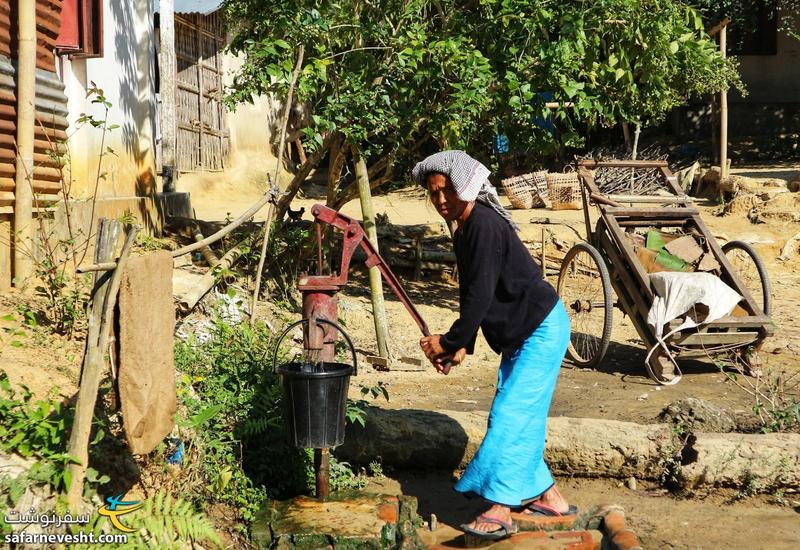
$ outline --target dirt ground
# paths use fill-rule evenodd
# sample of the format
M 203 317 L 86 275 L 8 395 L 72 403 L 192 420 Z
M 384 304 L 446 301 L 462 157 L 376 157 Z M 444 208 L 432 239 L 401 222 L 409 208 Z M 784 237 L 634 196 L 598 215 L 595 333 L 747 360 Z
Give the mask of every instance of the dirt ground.
M 582 507 L 611 502 L 622 505 L 647 548 L 771 548 L 800 548 L 800 494 L 749 498 L 731 503 L 732 494 L 711 495 L 701 499 L 678 499 L 651 486 L 632 491 L 612 480 L 560 479 L 566 495 Z M 615 309 L 612 344 L 600 368 L 588 370 L 564 365 L 552 404 L 551 416 L 594 417 L 650 423 L 667 404 L 685 397 L 701 397 L 735 414 L 745 428 L 752 425 L 752 398 L 726 379 L 710 361 L 682 361 L 683 379 L 677 386 L 659 387 L 647 377 L 643 363 L 645 351 L 630 321 Z M 479 336 L 475 354 L 445 378 L 429 368 L 394 361 L 389 372 L 374 371 L 363 359 L 376 351 L 366 271 L 359 268 L 351 270 L 351 283 L 340 296 L 340 315 L 359 352 L 362 367 L 351 385 L 351 396 L 358 396 L 361 385 L 372 386 L 380 381 L 387 384 L 391 399 L 382 407 L 439 410 L 489 410 L 493 396 L 499 359 Z M 717 206 L 700 200 L 701 214 L 718 238 L 750 241 L 766 263 L 773 283 L 775 335 L 765 343 L 761 355 L 767 369 L 800 370 L 800 327 L 797 322 L 800 305 L 800 258 L 786 263 L 776 260 L 785 241 L 800 230 L 800 223 L 751 224 L 744 213 L 716 216 Z M 11 346 L 7 330 L 0 334 L 0 364 L 15 383 L 26 383 L 42 397 L 56 385 L 65 397 L 74 394 L 83 348 L 75 341 L 44 342 L 28 329 L 22 347 Z M 373 482 L 376 488 L 419 496 L 423 514 L 436 513 L 441 521 L 453 527 L 466 520 L 480 509 L 453 493 L 450 474 L 400 473 Z M 433 332 L 445 332 L 458 315 L 458 287 L 441 273 L 425 272 L 420 281 L 412 281 L 409 271 L 397 271 L 408 292 Z M 256 177 L 248 173 L 246 183 L 203 181 L 190 190 L 198 219 L 223 220 L 229 212 L 234 217 L 251 205 L 263 192 Z M 394 225 L 442 223 L 436 212 L 425 200 L 422 190 L 410 189 L 375 197 L 375 212 L 385 213 Z M 384 286 L 392 356 L 422 359 L 418 330 L 399 301 Z M 581 211 L 511 210 L 512 216 L 521 228 L 521 238 L 532 247 L 541 240 L 543 225 L 530 220 L 545 217 L 570 225 L 583 236 L 584 226 Z M 789 179 L 800 172 L 800 167 L 779 166 L 779 173 L 764 166 L 739 169 L 754 177 L 779 177 Z M 294 209 L 305 205 L 304 219 L 311 219 L 310 206 L 319 201 L 320 188 L 312 187 L 292 204 Z M 545 225 L 546 229 L 568 247 L 578 240 L 572 229 L 563 225 Z M 13 294 L 0 295 L 0 317 L 15 310 L 17 300 Z M 343 213 L 361 218 L 357 200 L 344 206 Z M 0 329 L 18 326 L 19 322 L 0 321 Z M 548 253 L 565 253 L 550 246 Z M 268 316 L 268 307 L 258 311 Z

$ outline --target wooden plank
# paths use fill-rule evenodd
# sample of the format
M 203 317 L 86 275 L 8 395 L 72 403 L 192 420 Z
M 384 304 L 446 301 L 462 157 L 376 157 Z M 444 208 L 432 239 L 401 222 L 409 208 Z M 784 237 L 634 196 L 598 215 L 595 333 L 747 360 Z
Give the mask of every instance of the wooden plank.
M 630 304 L 625 312 L 631 317 L 637 313 L 645 319 L 652 304 L 652 299 L 648 300 L 641 294 L 639 284 L 635 281 L 616 247 L 612 242 L 608 234 L 604 231 L 597 231 L 598 239 L 602 252 L 607 255 L 610 261 L 608 263 L 611 269 L 612 279 L 616 276 L 619 280 L 619 288 L 615 285 L 615 290 L 619 296 L 622 290 L 631 297 L 629 299 Z
M 621 251 L 624 263 L 622 265 L 630 266 L 633 270 L 636 276 L 635 280 L 640 286 L 641 293 L 646 297 L 648 303 L 652 303 L 653 295 L 650 285 L 649 276 L 636 255 L 630 242 L 621 228 L 616 222 L 613 214 L 603 213 L 603 219 L 609 231 L 611 236 Z
M 624 269 L 615 269 L 615 265 L 622 265 L 622 261 L 611 242 L 606 232 L 597 231 L 598 241 L 606 244 L 602 247 L 601 254 L 607 255 L 607 264 L 611 266 L 611 281 L 617 297 L 622 304 L 623 310 L 628 316 L 635 328 L 638 335 L 649 349 L 657 343 L 652 331 L 646 321 L 646 313 L 650 309 L 643 301 L 643 297 L 638 293 L 629 272 Z
M 684 204 L 691 201 L 691 199 L 685 195 L 679 196 L 665 196 L 643 195 L 625 195 L 614 194 L 610 195 L 606 195 L 610 200 L 623 203 L 635 203 L 672 204 Z
M 687 222 L 686 220 L 652 220 L 644 218 L 639 219 L 626 219 L 618 220 L 618 224 L 622 227 L 683 227 Z
M 199 89 L 196 87 L 190 84 L 182 82 L 177 82 L 177 88 L 183 90 L 190 92 L 194 94 L 201 95 Z M 215 94 L 208 93 L 204 92 L 202 95 L 204 97 L 215 101 Z
M 177 125 L 179 129 L 185 130 L 197 133 L 197 126 L 185 123 L 181 123 Z M 205 132 L 210 135 L 217 137 L 222 137 L 223 134 L 219 131 L 210 129 L 206 126 Z
M 684 335 L 682 334 L 676 334 L 668 343 L 675 344 L 683 346 L 698 345 L 710 346 L 739 344 L 744 345 L 755 341 L 760 337 L 760 333 L 756 331 L 745 331 L 739 332 L 735 331 L 717 332 L 706 332 L 703 331 Z
M 630 218 L 634 217 L 649 218 L 661 217 L 668 218 L 687 218 L 700 213 L 695 207 L 674 207 L 635 208 L 627 207 L 620 208 L 618 207 L 608 207 L 603 210 L 608 214 L 618 217 L 625 217 Z
M 592 233 L 592 230 L 589 213 L 589 208 L 588 193 L 586 188 L 583 184 L 581 187 L 582 201 L 582 205 L 584 221 L 586 230 L 586 240 L 590 243 L 594 243 L 595 239 Z
M 197 59 L 191 57 L 187 55 L 180 53 L 176 53 L 176 58 L 184 61 L 193 65 L 197 62 Z M 204 63 L 203 67 L 210 71 L 217 73 L 219 72 L 216 66 L 212 65 L 208 65 Z
M 711 328 L 719 329 L 720 328 L 733 328 L 742 329 L 755 328 L 759 329 L 763 328 L 767 334 L 773 334 L 772 322 L 769 317 L 761 315 L 756 315 L 752 316 L 727 316 L 719 319 L 705 326 L 706 329 Z M 682 320 L 673 320 L 668 323 L 669 330 L 673 330 L 681 324 Z

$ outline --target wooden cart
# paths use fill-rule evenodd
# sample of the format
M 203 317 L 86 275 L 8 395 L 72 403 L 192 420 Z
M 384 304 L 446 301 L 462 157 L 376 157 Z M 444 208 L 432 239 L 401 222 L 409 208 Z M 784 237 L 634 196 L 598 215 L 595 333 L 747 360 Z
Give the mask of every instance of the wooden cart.
M 611 335 L 613 306 L 619 307 L 630 318 L 648 350 L 657 344 L 655 331 L 646 321 L 654 296 L 647 269 L 635 252 L 631 235 L 636 229 L 677 230 L 696 237 L 719 264 L 718 274 L 723 281 L 743 296 L 735 315 L 728 316 L 698 328 L 679 331 L 666 340 L 670 354 L 660 349 L 650 357 L 648 372 L 658 383 L 669 383 L 674 357 L 702 356 L 729 353 L 735 353 L 749 369 L 755 368 L 756 353 L 766 337 L 772 334 L 770 285 L 768 275 L 759 257 L 747 243 L 732 241 L 720 246 L 692 203 L 692 199 L 683 192 L 665 161 L 579 161 L 578 168 L 588 238 L 569 250 L 562 263 L 558 280 L 558 291 L 572 320 L 572 333 L 568 356 L 575 364 L 586 367 L 597 365 L 607 351 Z M 621 169 L 630 170 L 632 183 L 634 171 L 648 171 L 660 187 L 658 194 L 613 194 L 602 188 L 603 170 L 616 170 L 618 174 Z M 590 203 L 599 208 L 599 217 L 593 230 L 590 220 Z M 681 325 L 676 319 L 663 329 L 665 334 Z

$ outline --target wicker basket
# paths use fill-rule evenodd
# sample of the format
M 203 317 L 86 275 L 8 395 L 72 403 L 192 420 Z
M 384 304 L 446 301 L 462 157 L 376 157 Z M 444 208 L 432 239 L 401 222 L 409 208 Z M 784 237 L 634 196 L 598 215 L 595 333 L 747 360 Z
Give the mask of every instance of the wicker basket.
M 528 179 L 533 199 L 532 207 L 536 208 L 543 207 L 550 208 L 550 201 L 546 176 L 547 172 L 544 171 L 530 173 L 524 176 Z
M 524 176 L 516 176 L 500 181 L 510 202 L 513 207 L 519 209 L 530 209 L 533 203 L 533 198 L 530 187 Z
M 580 209 L 581 198 L 580 197 L 578 175 L 574 172 L 566 173 L 548 173 L 546 176 L 548 192 L 552 210 L 576 210 Z

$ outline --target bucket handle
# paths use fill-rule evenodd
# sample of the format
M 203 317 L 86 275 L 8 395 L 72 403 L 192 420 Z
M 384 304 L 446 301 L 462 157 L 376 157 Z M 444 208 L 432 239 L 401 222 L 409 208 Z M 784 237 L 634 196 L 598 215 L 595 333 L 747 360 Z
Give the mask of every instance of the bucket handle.
M 318 324 L 326 324 L 331 326 L 337 330 L 344 338 L 350 349 L 353 359 L 353 364 L 354 370 L 352 375 L 357 376 L 357 358 L 355 349 L 351 339 L 341 326 L 334 322 L 320 318 L 313 320 Z M 273 372 L 277 374 L 277 356 L 280 344 L 289 332 L 297 326 L 309 323 L 309 319 L 305 318 L 291 324 L 282 332 L 277 341 L 274 348 L 272 360 L 273 366 Z

